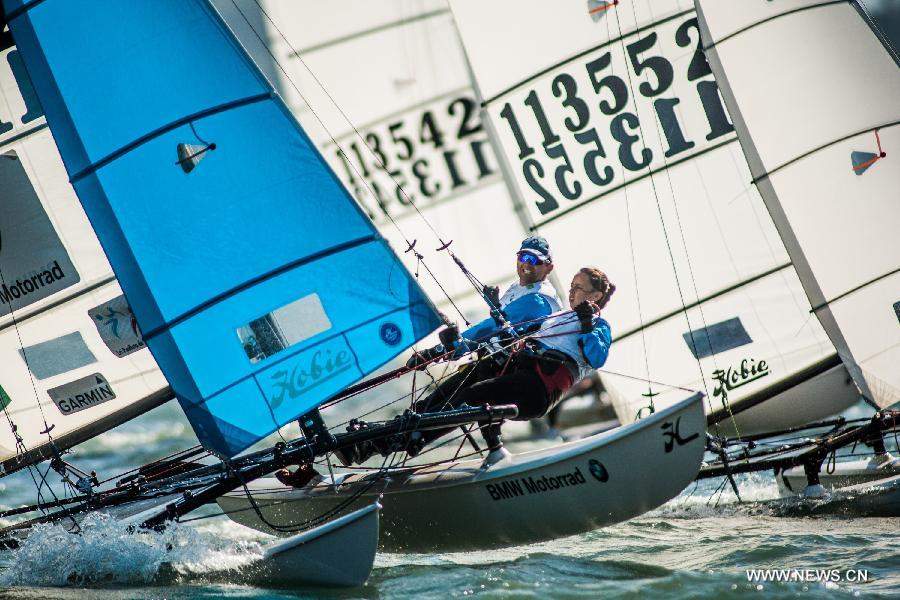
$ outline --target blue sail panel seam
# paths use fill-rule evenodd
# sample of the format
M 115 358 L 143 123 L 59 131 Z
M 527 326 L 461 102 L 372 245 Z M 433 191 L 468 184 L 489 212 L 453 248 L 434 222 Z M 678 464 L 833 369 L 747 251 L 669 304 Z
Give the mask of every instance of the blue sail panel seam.
M 212 298 L 153 329 L 143 334 L 143 339 L 146 341 L 166 331 L 211 307 L 245 290 L 306 264 L 370 242 L 379 241 L 375 235 L 368 235 L 332 247 L 296 260 L 258 276 L 219 294 Z
M 91 164 L 85 168 L 71 176 L 69 181 L 73 184 L 117 159 L 148 142 L 177 128 L 192 122 L 196 120 L 262 101 L 273 99 L 275 94 L 270 91 L 225 103 L 199 111 L 162 126 L 146 134 Z

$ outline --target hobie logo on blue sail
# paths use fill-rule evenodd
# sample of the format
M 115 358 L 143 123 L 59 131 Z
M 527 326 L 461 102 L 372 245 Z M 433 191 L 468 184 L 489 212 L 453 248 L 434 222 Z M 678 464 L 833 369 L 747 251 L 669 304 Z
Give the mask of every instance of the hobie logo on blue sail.
M 387 345 L 394 346 L 400 343 L 402 336 L 402 332 L 396 324 L 391 322 L 386 322 L 380 326 L 380 337 Z
M 353 368 L 353 362 L 350 353 L 343 349 L 334 350 L 322 349 L 317 349 L 313 352 L 301 354 L 292 364 L 283 364 L 272 370 L 269 379 L 270 385 L 268 395 L 271 407 L 276 410 L 284 401 L 295 399 L 332 379 L 337 377 Z

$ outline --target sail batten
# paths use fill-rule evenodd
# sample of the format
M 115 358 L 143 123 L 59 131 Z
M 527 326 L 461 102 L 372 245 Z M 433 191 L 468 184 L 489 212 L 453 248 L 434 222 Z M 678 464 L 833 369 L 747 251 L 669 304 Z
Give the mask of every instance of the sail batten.
M 70 182 L 74 184 L 88 175 L 100 169 L 125 154 L 162 135 L 192 122 L 226 111 L 254 103 L 274 98 L 274 92 L 268 92 L 230 101 L 218 106 L 211 107 L 183 117 L 171 123 L 162 126 L 128 143 L 100 159 L 71 176 Z

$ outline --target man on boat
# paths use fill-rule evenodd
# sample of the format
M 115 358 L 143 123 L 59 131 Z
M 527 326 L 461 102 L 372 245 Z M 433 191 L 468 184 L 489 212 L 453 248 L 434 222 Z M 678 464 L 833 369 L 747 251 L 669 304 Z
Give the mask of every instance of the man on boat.
M 498 287 L 485 287 L 483 293 L 491 308 L 492 317 L 485 322 L 495 326 L 499 323 L 508 323 L 518 335 L 539 329 L 542 319 L 561 310 L 562 304 L 557 292 L 547 279 L 554 267 L 549 241 L 540 236 L 532 236 L 523 240 L 516 254 L 516 270 L 519 282 L 511 284 L 501 297 Z M 464 366 L 443 381 L 427 400 L 427 404 L 417 403 L 415 409 L 420 413 L 426 405 L 432 412 L 454 407 L 451 397 L 461 388 L 496 376 L 501 366 L 490 360 L 482 360 Z M 441 344 L 415 352 L 407 363 L 407 368 L 420 370 L 435 362 L 448 358 L 448 350 L 444 347 L 453 343 L 458 338 L 458 330 L 449 328 L 441 333 Z M 335 452 L 338 459 L 347 466 L 365 461 L 376 452 L 386 453 L 388 449 L 380 447 L 377 442 Z
M 451 347 L 448 351 L 441 347 L 438 356 L 450 358 L 461 356 L 477 348 L 490 350 L 490 354 L 481 357 L 469 371 L 462 371 L 444 381 L 429 396 L 414 405 L 416 412 L 431 412 L 454 409 L 465 404 L 470 406 L 512 404 L 519 408 L 518 420 L 529 420 L 543 416 L 558 403 L 562 395 L 574 382 L 605 363 L 611 342 L 610 325 L 599 315 L 616 289 L 604 273 L 595 267 L 584 267 L 576 274 L 570 286 L 569 301 L 574 310 L 557 312 L 542 320 L 539 329 L 523 331 L 508 325 L 499 325 L 490 317 L 465 331 L 455 341 L 443 340 Z M 406 441 L 405 450 L 413 457 L 428 443 L 451 432 L 451 429 L 412 432 Z M 378 451 L 385 455 L 393 449 L 374 444 L 356 447 L 338 457 L 347 462 L 362 462 Z M 490 450 L 500 448 L 499 428 L 494 426 L 482 431 Z M 475 375 L 466 380 L 466 373 L 473 370 Z M 509 340 L 518 340 L 515 345 L 509 344 Z M 492 360 L 498 356 L 504 357 L 501 361 Z M 506 347 L 501 351 L 494 351 L 499 347 Z
M 544 312 L 545 306 L 551 308 L 548 314 L 562 310 L 562 305 L 555 289 L 547 279 L 554 268 L 549 245 L 545 238 L 538 236 L 532 236 L 523 241 L 516 255 L 516 268 L 519 282 L 511 284 L 501 297 L 498 287 L 486 287 L 485 292 L 494 304 L 506 312 L 507 307 L 515 301 L 524 298 L 529 303 L 518 305 L 514 311 L 531 312 Z M 505 314 L 511 322 L 516 322 L 515 315 Z M 528 310 L 528 305 L 534 305 L 534 310 Z
M 554 287 L 547 279 L 554 268 L 549 244 L 545 238 L 538 236 L 532 236 L 524 240 L 516 254 L 516 269 L 519 282 L 511 284 L 501 297 L 497 286 L 484 286 L 483 294 L 490 306 L 499 308 L 500 312 L 497 316 L 513 326 L 520 332 L 538 329 L 541 319 L 561 310 L 562 303 Z M 445 352 L 443 344 L 414 353 L 407 363 L 407 367 L 419 369 L 429 364 Z

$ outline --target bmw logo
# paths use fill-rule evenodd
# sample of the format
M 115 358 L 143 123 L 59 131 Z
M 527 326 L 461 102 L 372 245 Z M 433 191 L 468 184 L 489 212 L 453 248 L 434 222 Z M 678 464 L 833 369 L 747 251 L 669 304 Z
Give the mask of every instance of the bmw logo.
M 380 330 L 380 337 L 388 346 L 395 346 L 399 344 L 402 338 L 402 333 L 399 327 L 395 323 L 387 322 L 382 324 Z
M 609 480 L 609 474 L 607 470 L 604 465 L 595 459 L 591 459 L 588 464 L 589 464 L 589 469 L 594 478 L 601 482 L 605 482 Z

